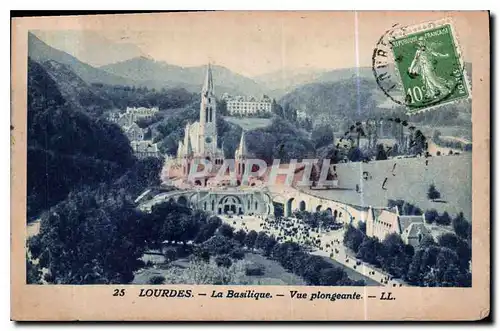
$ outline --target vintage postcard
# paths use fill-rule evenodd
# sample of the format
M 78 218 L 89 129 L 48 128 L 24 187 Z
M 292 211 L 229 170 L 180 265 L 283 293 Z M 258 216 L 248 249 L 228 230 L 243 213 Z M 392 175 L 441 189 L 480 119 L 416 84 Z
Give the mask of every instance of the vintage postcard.
M 490 45 L 489 12 L 189 12 L 12 18 L 12 121 L 11 318 L 18 321 L 72 320 L 169 321 L 396 320 L 482 320 L 490 315 Z

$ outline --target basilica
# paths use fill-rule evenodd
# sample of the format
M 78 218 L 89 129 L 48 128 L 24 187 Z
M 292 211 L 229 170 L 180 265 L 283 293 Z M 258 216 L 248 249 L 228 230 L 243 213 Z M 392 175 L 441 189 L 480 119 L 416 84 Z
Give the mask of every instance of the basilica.
M 208 65 L 205 79 L 201 94 L 200 111 L 199 121 L 191 124 L 187 124 L 185 130 L 184 139 L 178 143 L 177 158 L 180 160 L 202 158 L 210 161 L 217 165 L 222 164 L 224 157 L 223 151 L 218 147 L 216 118 L 217 119 L 216 99 L 214 91 L 214 87 L 211 67 Z
M 224 164 L 224 150 L 218 146 L 217 125 L 217 110 L 212 71 L 210 63 L 207 68 L 206 74 L 201 94 L 199 121 L 192 123 L 187 123 L 184 133 L 184 138 L 178 142 L 178 146 L 176 158 L 176 163 L 181 167 L 182 177 L 184 181 L 188 181 L 188 175 L 194 167 L 198 167 L 200 160 L 205 160 L 211 162 L 212 166 L 212 173 L 203 179 L 198 179 L 193 183 L 186 183 L 186 184 L 206 186 L 222 186 L 233 174 L 238 183 L 245 172 L 245 162 L 248 154 L 245 142 L 245 134 L 243 131 L 239 145 L 235 152 L 235 167 L 234 172 L 228 172 L 226 178 L 215 180 L 215 174 L 220 167 Z

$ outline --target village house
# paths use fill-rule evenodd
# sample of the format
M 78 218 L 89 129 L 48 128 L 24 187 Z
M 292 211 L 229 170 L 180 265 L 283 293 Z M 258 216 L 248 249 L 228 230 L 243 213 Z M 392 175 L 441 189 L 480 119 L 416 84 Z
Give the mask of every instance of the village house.
M 395 233 L 400 235 L 404 243 L 416 247 L 425 236 L 431 236 L 431 232 L 425 225 L 425 215 L 400 215 L 397 205 L 393 208 L 381 209 L 376 209 L 369 207 L 366 220 L 366 235 L 370 237 L 375 237 L 383 241 L 387 235 Z

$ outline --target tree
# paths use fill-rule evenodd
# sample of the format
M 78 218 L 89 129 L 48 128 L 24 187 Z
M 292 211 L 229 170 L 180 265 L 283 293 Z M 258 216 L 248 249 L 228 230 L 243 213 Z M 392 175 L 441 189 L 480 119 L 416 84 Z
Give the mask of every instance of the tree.
M 266 246 L 268 238 L 268 236 L 265 231 L 260 231 L 258 234 L 254 244 L 254 247 L 258 249 L 264 249 Z
M 454 234 L 450 233 L 446 233 L 441 235 L 437 238 L 439 246 L 446 247 L 451 249 L 455 249 L 457 246 L 459 238 Z
M 216 234 L 206 241 L 201 245 L 202 249 L 208 251 L 212 256 L 221 255 L 231 254 L 232 252 L 240 247 L 238 242 L 233 239 L 229 239 L 221 234 Z
M 343 242 L 345 246 L 351 249 L 356 253 L 358 252 L 359 247 L 363 241 L 364 235 L 361 231 L 350 224 L 349 224 L 345 233 Z
M 299 255 L 294 256 L 297 262 L 295 270 L 299 270 L 299 274 L 311 285 L 320 285 L 320 274 L 321 270 L 327 267 L 332 266 L 321 257 L 314 255 L 310 255 L 306 254 L 305 259 Z
M 378 265 L 378 259 L 377 261 L 379 247 L 380 243 L 377 238 L 369 237 L 365 237 L 362 242 L 357 253 L 356 258 L 358 258 L 366 262 L 371 264 Z
M 153 285 L 157 285 L 164 284 L 166 278 L 160 275 L 154 275 L 156 276 L 152 276 L 149 280 L 148 283 Z
M 445 211 L 443 214 L 436 219 L 436 223 L 440 225 L 450 225 L 451 223 L 451 218 L 447 212 Z
M 278 243 L 273 234 L 270 238 L 269 236 L 268 239 L 264 248 L 264 255 L 267 256 L 271 255 L 271 253 L 274 248 L 277 244 Z
M 218 228 L 218 232 L 223 236 L 228 238 L 232 238 L 233 236 L 233 234 L 234 228 L 229 225 L 225 223 Z
M 392 275 L 396 277 L 405 277 L 414 252 L 408 247 L 403 242 L 400 235 L 394 233 L 390 234 L 383 240 L 381 249 L 381 264 L 383 269 Z
M 424 277 L 424 271 L 428 268 L 424 261 L 424 256 L 426 253 L 428 248 L 421 248 L 416 251 L 410 264 L 408 269 L 407 276 L 407 280 L 410 284 L 417 285 L 421 285 Z
M 431 235 L 425 235 L 420 242 L 418 248 L 426 248 L 431 246 L 435 246 L 437 244 Z
M 211 217 L 206 224 L 202 225 L 194 241 L 197 243 L 201 243 L 207 240 L 214 235 L 217 229 L 221 226 L 222 222 L 221 218 L 215 217 Z
M 216 106 L 218 114 L 222 116 L 226 116 L 231 115 L 228 113 L 227 104 L 226 100 L 222 100 L 216 99 Z
M 168 262 L 169 262 L 173 261 L 177 259 L 177 251 L 175 247 L 166 247 L 163 251 L 163 256 L 165 257 L 165 261 Z
M 348 153 L 348 159 L 352 162 L 358 162 L 363 160 L 364 158 L 363 152 L 358 147 L 354 147 L 350 149 Z
M 226 255 L 221 255 L 223 256 L 217 256 L 215 259 L 215 263 L 216 261 L 217 266 L 222 267 L 229 268 L 232 264 L 232 262 L 230 258 Z
M 31 260 L 26 255 L 26 283 L 29 284 L 41 284 L 40 278 L 41 280 L 42 273 L 38 267 L 37 265 L 33 264 Z
M 244 245 L 249 248 L 253 248 L 258 235 L 256 231 L 252 230 L 247 235 L 244 241 Z
M 464 239 L 470 239 L 471 237 L 471 232 L 472 230 L 471 225 L 465 218 L 462 212 L 461 212 L 453 219 L 452 224 L 454 230 L 457 235 L 458 236 Z
M 242 229 L 238 230 L 240 231 L 235 232 L 233 238 L 240 243 L 243 244 L 246 237 L 246 232 Z
M 135 271 L 145 265 L 140 259 L 144 252 L 146 243 L 142 237 L 136 234 L 142 232 L 140 220 L 146 216 L 137 210 L 133 202 L 121 195 L 98 191 L 83 190 L 70 194 L 67 199 L 55 206 L 41 218 L 40 245 L 40 256 L 32 256 L 39 259 L 40 266 L 49 269 L 54 283 L 61 284 L 93 284 L 128 283 L 133 280 Z
M 427 223 L 431 224 L 435 222 L 439 216 L 438 212 L 434 209 L 430 209 L 432 210 L 427 210 L 425 213 L 425 219 Z
M 387 203 L 388 208 L 398 207 L 398 211 L 401 213 L 404 212 L 404 208 L 405 201 L 400 199 L 396 200 L 390 199 L 388 199 L 388 205 Z
M 405 202 L 401 211 L 403 215 L 422 215 L 422 210 L 418 207 L 408 202 Z
M 410 144 L 410 152 L 412 152 L 412 154 L 420 154 L 425 150 L 426 142 L 426 138 L 420 130 L 416 130 L 412 136 L 412 138 Z
M 329 144 L 333 144 L 334 140 L 332 128 L 328 125 L 319 125 L 321 126 L 316 126 L 313 130 L 311 134 L 311 138 L 315 146 L 315 148 L 318 148 L 329 145 Z
M 282 118 L 286 117 L 285 116 L 283 109 L 276 101 L 275 99 L 272 100 L 271 109 L 272 113 L 273 113 Z
M 437 190 L 434 184 L 431 184 L 428 190 L 427 196 L 429 200 L 435 201 L 435 200 L 440 198 L 441 196 L 440 192 L 438 191 Z

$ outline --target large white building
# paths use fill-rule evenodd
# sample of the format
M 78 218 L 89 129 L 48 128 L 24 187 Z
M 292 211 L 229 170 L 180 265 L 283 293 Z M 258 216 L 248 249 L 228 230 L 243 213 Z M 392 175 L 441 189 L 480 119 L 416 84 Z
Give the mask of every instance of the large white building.
M 264 95 L 262 98 L 258 99 L 254 97 L 235 96 L 233 97 L 226 94 L 221 98 L 226 101 L 228 113 L 231 115 L 236 115 L 245 116 L 254 115 L 258 113 L 270 113 L 272 109 L 272 100 L 268 96 Z

